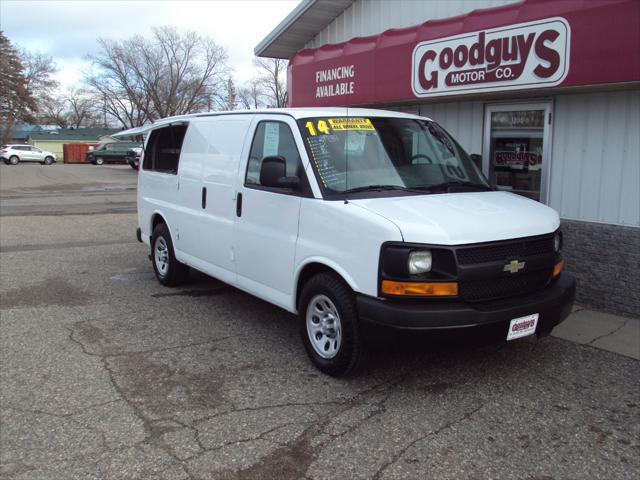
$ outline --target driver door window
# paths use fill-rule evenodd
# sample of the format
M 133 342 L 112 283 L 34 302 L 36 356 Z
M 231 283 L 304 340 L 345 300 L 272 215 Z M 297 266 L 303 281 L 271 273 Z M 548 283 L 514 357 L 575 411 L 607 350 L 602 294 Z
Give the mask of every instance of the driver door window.
M 245 180 L 245 186 L 260 186 L 260 172 L 262 161 L 265 157 L 274 156 L 284 157 L 286 163 L 286 176 L 300 176 L 299 167 L 301 164 L 301 160 L 293 135 L 289 126 L 283 122 L 275 121 L 263 121 L 258 124 L 253 140 L 249 158 Z

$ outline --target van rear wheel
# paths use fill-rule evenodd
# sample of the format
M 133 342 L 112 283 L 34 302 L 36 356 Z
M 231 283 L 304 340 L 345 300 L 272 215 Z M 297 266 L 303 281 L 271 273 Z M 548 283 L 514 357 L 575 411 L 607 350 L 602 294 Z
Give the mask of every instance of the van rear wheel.
M 161 284 L 167 286 L 176 286 L 185 282 L 188 276 L 189 271 L 189 267 L 177 261 L 168 227 L 164 223 L 160 223 L 155 228 L 152 235 L 152 261 L 154 270 L 156 277 Z
M 299 309 L 302 342 L 313 364 L 320 370 L 329 375 L 339 377 L 355 373 L 362 362 L 363 356 L 363 345 L 360 337 L 358 317 L 354 294 L 347 284 L 339 277 L 332 273 L 321 273 L 314 276 L 305 284 L 300 297 Z

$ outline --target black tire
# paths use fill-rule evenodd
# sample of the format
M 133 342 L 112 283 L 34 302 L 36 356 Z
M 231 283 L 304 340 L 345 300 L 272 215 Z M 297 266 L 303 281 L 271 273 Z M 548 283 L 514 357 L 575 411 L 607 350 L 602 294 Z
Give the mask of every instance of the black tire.
M 12 155 L 9 159 L 9 163 L 12 165 L 16 165 L 20 162 L 19 157 Z
M 300 331 L 303 344 L 313 364 L 321 371 L 326 374 L 337 377 L 352 375 L 357 372 L 363 362 L 364 354 L 364 347 L 360 334 L 358 316 L 354 293 L 349 287 L 338 275 L 326 272 L 318 274 L 309 279 L 303 288 L 298 306 L 300 322 Z M 324 358 L 315 351 L 307 326 L 307 312 L 310 307 L 310 302 L 319 295 L 328 297 L 337 309 L 341 327 L 342 339 L 334 358 Z
M 152 247 L 151 252 L 151 259 L 156 277 L 161 284 L 167 286 L 176 286 L 185 282 L 188 276 L 189 271 L 189 267 L 179 262 L 175 257 L 173 245 L 170 233 L 168 228 L 165 223 L 160 223 L 154 229 L 152 236 L 151 243 Z M 158 249 L 162 244 L 159 242 L 164 242 L 167 256 L 166 261 L 166 269 L 161 269 L 158 264 L 164 263 L 156 258 L 161 257 Z
M 53 157 L 49 156 L 45 157 L 43 164 L 46 165 L 51 165 L 53 162 Z
M 104 160 L 103 157 L 96 157 L 93 163 L 100 166 L 104 164 Z

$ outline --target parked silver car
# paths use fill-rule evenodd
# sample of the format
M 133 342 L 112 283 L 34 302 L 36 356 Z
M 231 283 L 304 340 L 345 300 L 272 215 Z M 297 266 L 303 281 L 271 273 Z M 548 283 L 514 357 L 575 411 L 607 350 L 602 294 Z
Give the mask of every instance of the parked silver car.
M 49 165 L 57 161 L 56 155 L 51 152 L 45 151 L 31 145 L 23 144 L 12 144 L 10 145 L 3 145 L 0 149 L 0 159 L 4 161 L 7 164 L 16 165 L 21 162 L 38 162 L 44 165 Z

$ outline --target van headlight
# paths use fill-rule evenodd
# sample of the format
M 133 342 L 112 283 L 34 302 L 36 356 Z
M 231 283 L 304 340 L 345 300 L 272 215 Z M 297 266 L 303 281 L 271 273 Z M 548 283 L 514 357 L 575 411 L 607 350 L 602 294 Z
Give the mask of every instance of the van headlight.
M 409 253 L 408 261 L 408 265 L 409 273 L 413 275 L 418 274 L 425 273 L 430 271 L 432 266 L 432 255 L 430 250 L 416 250 Z

